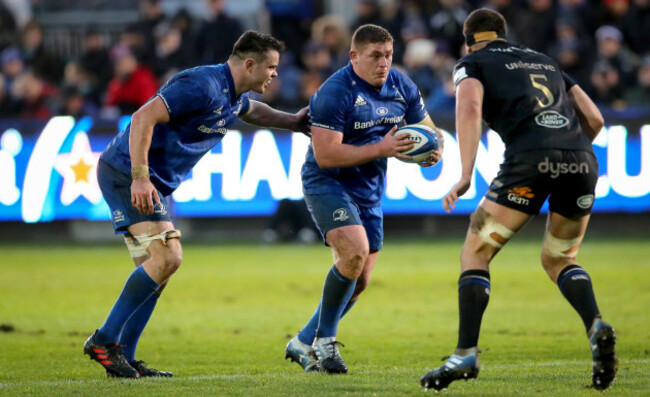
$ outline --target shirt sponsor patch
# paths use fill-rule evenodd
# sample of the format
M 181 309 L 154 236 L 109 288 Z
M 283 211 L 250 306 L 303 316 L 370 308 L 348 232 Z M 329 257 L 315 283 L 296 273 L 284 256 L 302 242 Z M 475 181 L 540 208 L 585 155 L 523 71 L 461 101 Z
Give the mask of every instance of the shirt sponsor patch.
M 548 110 L 540 113 L 535 118 L 535 122 L 540 126 L 548 128 L 563 128 L 569 124 L 569 119 L 556 111 L 552 110 Z
M 456 86 L 464 79 L 468 77 L 467 72 L 466 74 L 466 69 L 465 67 L 461 67 L 455 72 L 454 77 L 454 85 Z

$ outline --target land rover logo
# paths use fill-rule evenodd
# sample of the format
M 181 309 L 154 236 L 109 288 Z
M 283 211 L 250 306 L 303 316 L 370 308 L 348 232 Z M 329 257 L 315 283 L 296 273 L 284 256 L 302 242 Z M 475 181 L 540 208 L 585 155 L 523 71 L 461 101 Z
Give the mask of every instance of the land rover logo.
M 568 118 L 553 110 L 551 110 L 542 112 L 535 117 L 535 123 L 543 127 L 552 128 L 561 128 L 567 126 L 569 122 Z
M 381 116 L 386 115 L 388 113 L 388 109 L 384 107 L 380 107 L 376 109 L 376 113 Z
M 585 195 L 583 196 L 582 196 L 577 199 L 577 206 L 583 209 L 587 209 L 591 207 L 594 201 L 594 195 Z

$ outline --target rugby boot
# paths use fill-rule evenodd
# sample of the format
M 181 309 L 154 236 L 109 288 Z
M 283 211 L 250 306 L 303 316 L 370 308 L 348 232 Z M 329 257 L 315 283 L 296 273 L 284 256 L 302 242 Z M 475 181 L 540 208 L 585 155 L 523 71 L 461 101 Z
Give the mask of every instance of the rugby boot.
M 317 357 L 321 372 L 333 374 L 347 373 L 348 369 L 339 352 L 338 346 L 345 346 L 340 342 L 335 340 L 335 337 L 327 337 L 325 338 L 316 338 L 313 343 L 312 346 Z
M 599 317 L 596 317 L 588 333 L 589 342 L 591 347 L 593 363 L 592 368 L 592 380 L 593 388 L 600 390 L 608 389 L 613 381 L 615 380 L 618 367 L 618 360 L 615 352 L 616 334 L 614 328 L 608 323 L 604 321 Z
M 318 372 L 320 368 L 317 357 L 313 348 L 309 345 L 302 343 L 297 335 L 288 342 L 285 351 L 285 359 L 291 359 L 291 362 L 297 362 L 302 367 L 305 372 Z
M 94 332 L 87 340 L 84 345 L 84 354 L 90 355 L 90 359 L 98 362 L 105 368 L 107 372 L 111 372 L 115 377 L 130 378 L 137 378 L 140 376 L 137 370 L 130 365 L 124 356 L 120 346 L 117 342 L 105 345 L 100 345 L 95 342 L 97 331 Z
M 425 374 L 420 380 L 421 387 L 427 390 L 432 388 L 437 391 L 446 389 L 450 383 L 456 380 L 462 379 L 466 380 L 475 378 L 478 376 L 480 364 L 479 365 L 478 353 L 481 351 L 477 348 L 473 348 L 473 353 L 464 356 L 460 356 L 455 354 L 448 358 L 443 365 Z
M 173 377 L 173 373 L 165 371 L 161 371 L 151 368 L 147 367 L 147 363 L 140 360 L 134 361 L 128 363 L 139 373 L 140 377 Z M 106 373 L 107 377 L 120 377 L 107 370 Z

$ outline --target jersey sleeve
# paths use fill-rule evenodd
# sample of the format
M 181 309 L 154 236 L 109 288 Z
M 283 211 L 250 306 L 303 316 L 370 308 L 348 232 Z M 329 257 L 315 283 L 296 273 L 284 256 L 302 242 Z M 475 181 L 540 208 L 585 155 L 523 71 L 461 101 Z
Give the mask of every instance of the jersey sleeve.
M 312 124 L 314 126 L 335 131 L 343 132 L 345 127 L 346 117 L 349 111 L 349 103 L 348 96 L 349 90 L 344 90 L 336 84 L 331 83 L 329 84 L 325 83 L 312 97 L 309 104 Z
M 566 87 L 566 91 L 568 92 L 573 86 L 577 84 L 576 81 L 563 71 L 561 73 L 565 83 Z
M 406 124 L 411 124 L 419 122 L 426 118 L 427 113 L 423 99 L 419 90 L 413 81 L 405 77 L 403 78 L 406 96 L 405 99 L 407 106 L 405 117 Z
M 458 84 L 463 80 L 467 78 L 475 78 L 481 80 L 479 70 L 478 72 L 478 67 L 475 63 L 463 58 L 455 65 L 453 75 L 454 86 L 457 88 Z
M 245 93 L 241 95 L 241 99 L 242 107 L 239 113 L 239 115 L 244 115 L 248 113 L 250 109 L 251 105 L 250 100 L 248 93 Z
M 185 73 L 176 76 L 161 88 L 156 95 L 162 99 L 166 107 L 171 119 L 194 113 L 198 113 L 211 107 L 213 101 L 212 97 L 207 90 L 207 85 L 199 78 L 191 73 Z

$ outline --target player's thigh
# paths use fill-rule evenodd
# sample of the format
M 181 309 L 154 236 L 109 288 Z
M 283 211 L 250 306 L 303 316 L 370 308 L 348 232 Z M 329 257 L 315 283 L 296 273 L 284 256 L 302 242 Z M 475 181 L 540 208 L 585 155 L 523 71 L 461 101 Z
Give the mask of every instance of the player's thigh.
M 157 260 L 161 260 L 164 262 L 180 262 L 182 259 L 182 249 L 180 241 L 181 234 L 179 230 L 175 229 L 174 224 L 170 221 L 145 221 L 128 226 L 128 235 L 132 236 L 136 242 L 145 248 L 149 256 Z
M 337 236 L 331 235 L 331 231 L 344 228 L 343 232 L 340 231 L 336 234 L 342 234 L 341 238 L 347 238 L 348 235 L 355 236 L 354 232 L 348 232 L 348 230 L 354 230 L 357 228 L 347 228 L 350 226 L 364 226 L 360 214 L 359 207 L 346 196 L 335 194 L 305 194 L 305 202 L 309 212 L 326 245 L 330 245 L 329 240 L 337 240 Z
M 365 262 L 369 253 L 369 248 L 367 235 L 365 229 L 362 225 L 349 225 L 340 227 L 330 230 L 326 236 L 326 241 L 328 245 L 332 247 L 335 263 L 342 261 L 354 261 L 356 265 L 362 266 Z
M 131 226 L 139 223 L 148 222 L 171 222 L 171 217 L 167 208 L 167 202 L 162 193 L 158 192 L 162 203 L 154 206 L 154 212 L 149 215 L 142 214 L 131 204 L 131 177 L 120 172 L 104 162 L 100 160 L 98 163 L 98 169 L 97 173 L 98 181 L 103 196 L 110 209 L 112 223 L 116 234 L 126 233 Z
M 585 216 L 590 215 L 593 206 L 596 186 L 598 179 L 598 163 L 593 153 L 582 151 L 560 151 L 558 157 L 549 162 L 547 168 L 551 169 L 549 179 L 551 184 L 549 202 L 549 212 L 560 214 L 567 219 L 578 219 Z M 558 223 L 566 223 L 559 220 Z

